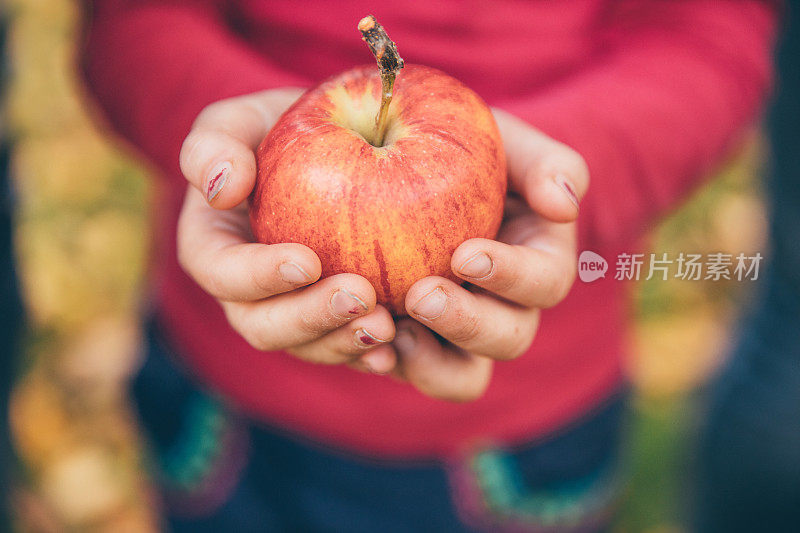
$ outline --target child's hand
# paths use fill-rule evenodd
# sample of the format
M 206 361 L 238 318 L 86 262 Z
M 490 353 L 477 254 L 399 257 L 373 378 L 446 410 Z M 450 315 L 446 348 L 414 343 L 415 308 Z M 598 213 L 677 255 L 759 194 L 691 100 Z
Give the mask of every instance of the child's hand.
M 488 386 L 494 360 L 513 359 L 528 350 L 538 328 L 540 309 L 558 304 L 569 292 L 576 275 L 576 223 L 578 204 L 588 188 L 588 170 L 580 155 L 507 113 L 495 110 L 495 115 L 505 146 L 508 164 L 510 196 L 507 200 L 505 218 L 497 240 L 471 239 L 459 246 L 452 257 L 451 268 L 457 276 L 475 286 L 471 291 L 442 277 L 424 278 L 411 287 L 406 299 L 406 308 L 412 318 L 399 322 L 394 343 L 399 358 L 396 373 L 428 395 L 464 402 L 478 398 Z M 441 343 L 430 330 L 439 334 L 447 342 Z
M 395 328 L 390 312 L 376 304 L 375 290 L 366 279 L 353 273 L 332 276 L 316 283 L 321 273 L 320 260 L 312 250 L 300 244 L 256 244 L 250 231 L 246 200 L 255 183 L 256 164 L 254 150 L 280 115 L 302 92 L 296 89 L 268 91 L 221 101 L 211 105 L 201 112 L 183 144 L 180 160 L 182 172 L 190 183 L 178 227 L 178 252 L 181 265 L 203 289 L 220 302 L 231 326 L 256 348 L 262 350 L 286 350 L 303 359 L 328 364 L 344 363 L 382 373 L 392 370 L 396 361 L 395 351 L 386 343 L 394 338 Z

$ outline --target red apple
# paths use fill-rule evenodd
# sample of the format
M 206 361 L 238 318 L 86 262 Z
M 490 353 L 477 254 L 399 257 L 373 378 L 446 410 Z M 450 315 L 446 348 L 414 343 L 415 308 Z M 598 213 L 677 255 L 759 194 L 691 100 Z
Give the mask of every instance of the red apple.
M 411 285 L 425 276 L 438 275 L 457 280 L 450 269 L 450 258 L 456 247 L 470 237 L 494 238 L 501 223 L 506 187 L 506 163 L 500 135 L 490 110 L 478 95 L 454 78 L 429 67 L 407 65 L 396 80 L 383 146 L 373 146 L 367 139 L 374 138 L 375 119 L 381 96 L 381 79 L 374 65 L 354 69 L 328 79 L 305 93 L 277 122 L 257 150 L 257 181 L 251 199 L 250 218 L 255 237 L 262 243 L 302 243 L 316 252 L 321 260 L 323 276 L 357 272 L 373 283 L 378 301 L 396 315 L 405 314 L 404 298 Z

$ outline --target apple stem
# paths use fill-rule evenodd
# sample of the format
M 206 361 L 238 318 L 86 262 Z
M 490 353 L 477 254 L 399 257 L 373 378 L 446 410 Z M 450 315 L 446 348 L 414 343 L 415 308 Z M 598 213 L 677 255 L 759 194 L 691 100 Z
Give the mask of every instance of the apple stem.
M 358 25 L 358 30 L 362 33 L 362 37 L 375 57 L 379 68 L 382 85 L 381 103 L 376 118 L 374 136 L 372 144 L 379 147 L 383 146 L 388 120 L 388 110 L 392 99 L 394 82 L 399 71 L 404 65 L 404 61 L 398 54 L 396 45 L 388 36 L 385 30 L 371 14 L 361 19 Z

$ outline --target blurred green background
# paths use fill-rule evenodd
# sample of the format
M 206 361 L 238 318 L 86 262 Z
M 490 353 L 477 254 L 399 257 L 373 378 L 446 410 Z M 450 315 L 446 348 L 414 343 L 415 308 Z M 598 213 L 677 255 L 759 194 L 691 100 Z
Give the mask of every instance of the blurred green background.
M 68 0 L 6 0 L 11 22 L 10 48 L 13 81 L 6 105 L 14 147 L 13 172 L 19 195 L 16 241 L 24 294 L 32 322 L 11 406 L 12 421 L 24 480 L 14 499 L 18 525 L 22 531 L 155 531 L 157 521 L 135 424 L 124 396 L 124 382 L 136 366 L 138 334 L 137 308 L 143 296 L 148 246 L 148 171 L 101 127 L 82 90 L 73 67 L 75 47 L 79 40 L 76 5 Z M 632 312 L 636 327 L 630 341 L 632 359 L 628 362 L 636 391 L 630 443 L 633 478 L 615 530 L 622 532 L 683 532 L 687 491 L 692 474 L 691 451 L 693 432 L 702 404 L 702 386 L 723 358 L 740 305 L 747 300 L 752 283 L 671 280 L 636 283 Z M 659 253 L 763 252 L 766 223 L 758 186 L 761 147 L 755 134 L 752 142 L 682 209 L 652 231 L 651 248 Z

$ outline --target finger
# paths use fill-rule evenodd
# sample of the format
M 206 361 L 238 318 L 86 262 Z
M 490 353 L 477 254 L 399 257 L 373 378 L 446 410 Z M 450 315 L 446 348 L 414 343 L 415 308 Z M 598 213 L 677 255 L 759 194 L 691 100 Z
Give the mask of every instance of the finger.
M 379 375 L 393 375 L 397 369 L 397 355 L 394 347 L 390 344 L 384 344 L 373 348 L 359 358 L 347 363 L 350 367 L 363 372 L 367 372 Z
M 393 345 L 397 353 L 398 361 L 398 370 L 401 376 L 424 394 L 436 398 L 459 402 L 473 401 L 481 397 L 487 388 L 491 378 L 493 363 L 491 359 L 442 346 L 430 331 L 420 324 L 410 320 L 404 320 L 399 324 Z
M 315 340 L 358 317 L 368 314 L 375 308 L 376 298 L 372 285 L 363 277 L 353 274 L 340 274 L 323 279 L 312 285 L 293 292 L 278 295 L 259 302 L 232 303 L 222 302 L 230 325 L 253 346 L 258 350 L 271 351 L 296 347 Z
M 572 286 L 576 275 L 575 236 L 573 225 L 546 222 L 537 224 L 527 223 L 518 228 L 507 228 L 503 231 L 520 240 L 509 243 L 477 238 L 465 241 L 456 250 L 451 259 L 451 270 L 459 277 L 496 295 L 526 307 L 548 308 L 555 305 L 565 298 Z
M 409 315 L 457 346 L 467 351 L 500 360 L 512 359 L 525 352 L 533 341 L 539 322 L 539 310 L 534 308 L 525 308 L 499 300 L 487 294 L 473 293 L 444 278 L 428 277 L 415 283 L 409 290 L 406 300 L 406 308 Z
M 510 188 L 525 197 L 531 208 L 545 218 L 557 222 L 570 222 L 578 216 L 579 204 L 589 187 L 589 176 L 587 164 L 579 154 L 567 146 L 547 136 L 514 116 L 495 108 L 494 113 L 503 141 L 506 152 Z
M 395 349 L 390 345 L 381 345 L 369 351 L 360 358 L 360 362 L 372 373 L 380 375 L 385 375 L 390 373 L 396 368 L 397 362 L 397 355 Z
M 347 324 L 311 342 L 289 349 L 291 353 L 305 360 L 318 363 L 333 364 L 338 364 L 352 361 L 381 345 L 391 342 L 395 334 L 395 326 L 391 314 L 382 306 L 376 306 L 372 312 L 354 320 Z M 394 366 L 394 361 L 385 360 L 386 352 L 382 352 L 378 358 L 364 360 L 366 369 L 379 373 L 385 373 L 392 370 Z
M 186 272 L 207 292 L 218 299 L 232 301 L 247 301 L 258 300 L 289 291 L 316 281 L 321 274 L 321 263 L 316 254 L 306 246 L 294 243 L 268 245 L 251 243 L 249 224 L 246 212 L 240 210 L 220 211 L 213 209 L 207 205 L 198 191 L 189 187 L 179 221 L 177 239 L 179 262 Z
M 270 91 L 223 100 L 207 106 L 198 116 L 189 134 L 184 141 L 180 155 L 180 167 L 186 179 L 200 191 L 208 203 L 219 209 L 229 209 L 241 203 L 250 193 L 254 184 L 256 168 L 254 149 L 261 141 L 280 115 L 300 95 L 300 90 Z

